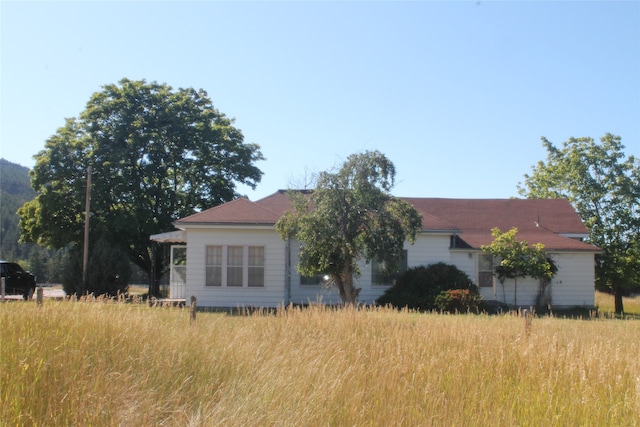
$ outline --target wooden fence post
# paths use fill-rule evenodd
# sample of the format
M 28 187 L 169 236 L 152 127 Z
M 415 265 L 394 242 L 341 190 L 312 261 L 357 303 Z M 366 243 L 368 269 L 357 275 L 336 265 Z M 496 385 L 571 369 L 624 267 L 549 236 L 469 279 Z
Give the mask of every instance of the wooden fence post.
M 41 285 L 37 287 L 36 294 L 36 301 L 37 305 L 42 305 L 43 301 L 43 289 L 42 285 Z
M 532 326 L 532 321 L 533 315 L 532 310 L 529 310 L 525 309 L 524 311 L 523 309 L 523 314 L 525 325 L 525 335 L 527 338 L 530 334 Z
M 196 297 L 192 295 L 191 298 L 190 313 L 190 317 L 191 323 L 194 323 L 196 319 L 196 315 L 197 299 Z

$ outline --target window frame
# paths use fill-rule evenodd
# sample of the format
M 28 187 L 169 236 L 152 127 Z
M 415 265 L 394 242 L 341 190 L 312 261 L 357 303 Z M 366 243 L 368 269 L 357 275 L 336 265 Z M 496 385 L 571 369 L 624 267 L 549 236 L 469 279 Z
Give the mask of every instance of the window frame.
M 476 265 L 477 269 L 476 280 L 477 286 L 480 288 L 494 288 L 494 264 L 493 255 L 484 253 L 478 253 L 476 258 L 477 262 Z M 490 260 L 490 269 L 486 269 L 487 266 L 483 259 Z M 489 281 L 485 282 L 486 277 L 490 277 L 490 283 L 491 284 L 487 284 Z M 483 276 L 485 277 L 483 280 Z
M 372 259 L 370 263 L 371 269 L 371 285 L 374 287 L 386 287 L 393 286 L 397 278 L 408 270 L 408 250 L 404 249 L 399 261 L 398 269 L 392 273 L 386 273 L 379 267 L 381 263 L 376 258 Z
M 244 278 L 245 262 L 246 258 L 245 253 L 245 247 L 238 245 L 226 245 L 226 252 L 227 256 L 226 263 L 223 267 L 226 271 L 226 287 L 244 287 L 245 282 Z
M 265 246 L 247 246 L 247 258 L 246 256 L 247 264 L 247 287 L 254 288 L 264 288 L 265 284 Z M 259 250 L 261 253 L 257 255 L 257 260 L 255 254 L 252 255 L 252 250 L 254 251 Z M 252 274 L 252 271 L 257 271 L 261 269 L 261 274 Z M 259 277 L 259 282 L 254 282 L 254 279 Z M 255 261 L 259 261 L 256 264 Z
M 205 249 L 205 287 L 222 287 L 226 277 L 226 273 L 223 267 L 225 261 L 224 258 L 224 246 L 220 245 L 207 245 Z
M 236 245 L 229 244 L 225 245 L 206 245 L 205 250 L 205 286 L 213 288 L 247 288 L 258 289 L 265 288 L 265 276 L 266 266 L 265 257 L 266 249 L 264 245 Z M 210 251 L 219 253 L 210 254 Z

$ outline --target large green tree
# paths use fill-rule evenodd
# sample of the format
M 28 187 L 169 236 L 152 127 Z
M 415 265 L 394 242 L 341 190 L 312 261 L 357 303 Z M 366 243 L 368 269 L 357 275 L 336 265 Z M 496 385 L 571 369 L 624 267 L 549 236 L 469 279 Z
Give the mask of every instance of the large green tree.
M 45 144 L 45 148 L 35 156 L 36 164 L 31 173 L 31 183 L 38 196 L 19 210 L 23 240 L 58 248 L 82 243 L 88 165 L 92 167 L 91 210 L 91 239 L 104 238 L 129 254 L 130 260 L 152 277 L 152 265 L 156 268 L 155 277 L 159 279 L 166 261 L 162 257 L 164 251 L 157 251 L 157 260 L 153 261 L 149 235 L 172 229 L 173 220 L 233 199 L 237 196 L 236 185 L 244 184 L 254 188 L 263 174 L 254 164 L 263 158 L 258 145 L 245 143 L 242 132 L 233 126 L 233 121 L 217 110 L 204 90 L 182 89 L 175 90 L 169 85 L 124 79 L 117 83 L 104 86 L 102 91 L 93 94 L 79 118 L 70 118 Z
M 519 187 L 520 194 L 529 198 L 566 198 L 570 200 L 588 229 L 590 241 L 604 251 L 595 258 L 596 287 L 615 294 L 615 311 L 623 314 L 622 296 L 640 285 L 640 161 L 633 156 L 625 156 L 621 137 L 607 134 L 598 142 L 589 137 L 568 139 L 560 149 L 543 137 L 542 142 L 547 151 L 547 160 L 538 162 L 532 169 L 532 173 L 525 175 L 524 184 Z
M 351 155 L 337 172 L 323 172 L 319 174 L 317 185 L 309 197 L 300 192 L 290 192 L 294 208 L 283 216 L 275 226 L 283 239 L 294 237 L 301 242 L 298 270 L 306 275 L 326 274 L 337 288 L 344 303 L 348 305 L 356 304 L 360 289 L 355 287 L 354 278 L 360 275 L 358 260 L 370 261 L 375 259 L 383 263 L 388 271 L 395 271 L 401 256 L 405 240 L 413 243 L 416 235 L 421 229 L 421 216 L 410 204 L 391 195 L 390 191 L 394 184 L 395 168 L 392 162 L 378 151 L 367 152 Z

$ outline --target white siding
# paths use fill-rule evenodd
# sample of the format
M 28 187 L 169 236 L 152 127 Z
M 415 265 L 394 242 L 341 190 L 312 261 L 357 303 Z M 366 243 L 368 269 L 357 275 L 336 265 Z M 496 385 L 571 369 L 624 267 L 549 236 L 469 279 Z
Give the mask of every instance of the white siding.
M 273 307 L 284 304 L 286 299 L 285 280 L 285 244 L 274 230 L 264 229 L 249 230 L 245 229 L 188 229 L 186 296 L 188 301 L 192 295 L 196 297 L 198 306 L 205 307 Z M 265 266 L 265 286 L 258 288 L 234 288 L 205 286 L 206 260 L 206 249 L 207 245 L 237 245 L 264 246 Z
M 450 260 L 451 264 L 456 265 L 458 269 L 466 273 L 477 286 L 477 253 L 469 251 L 470 252 L 452 251 Z
M 405 247 L 408 251 L 408 267 L 426 266 L 432 264 L 440 262 L 451 263 L 451 254 L 449 249 L 450 245 L 450 235 L 426 234 L 427 233 L 418 235 L 414 244 L 412 245 L 405 243 Z
M 407 252 L 407 264 L 409 268 L 441 262 L 450 263 L 449 244 L 449 235 L 423 234 L 418 236 L 414 245 L 405 242 L 405 248 Z M 291 287 L 291 302 L 296 303 L 311 303 L 322 302 L 332 304 L 341 302 L 336 288 L 331 287 L 300 285 L 300 276 L 297 270 L 299 243 L 294 241 L 291 246 L 292 250 Z M 355 279 L 355 286 L 361 288 L 359 303 L 371 304 L 385 292 L 390 286 L 372 285 L 372 269 L 370 265 L 360 261 L 359 265 L 361 272 L 360 278 Z
M 495 299 L 499 301 L 504 302 L 511 305 L 515 305 L 525 307 L 535 306 L 539 290 L 539 280 L 528 277 L 524 278 L 520 277 L 516 279 L 505 279 L 503 284 L 499 280 L 495 279 Z
M 549 253 L 558 266 L 558 272 L 551 282 L 550 287 L 552 307 L 561 308 L 580 306 L 585 306 L 589 307 L 595 305 L 595 288 L 594 253 Z M 535 306 L 540 289 L 538 280 L 527 278 L 519 278 L 517 286 L 517 305 L 526 307 L 531 305 Z M 496 299 L 514 305 L 514 279 L 507 279 L 504 284 L 504 290 L 502 284 L 496 280 Z
M 258 228 L 254 229 L 232 229 L 188 228 L 186 291 L 185 298 L 196 296 L 200 307 L 273 307 L 291 302 L 300 304 L 311 303 L 337 304 L 341 302 L 336 289 L 331 287 L 300 285 L 300 276 L 297 270 L 299 242 L 291 242 L 290 289 L 287 289 L 287 245 L 273 229 Z M 234 245 L 265 246 L 265 286 L 261 288 L 233 288 L 205 286 L 205 265 L 206 249 L 208 245 Z M 553 307 L 593 306 L 595 302 L 594 281 L 594 255 L 590 253 L 562 253 L 552 255 L 560 270 L 550 285 Z M 418 235 L 414 246 L 406 243 L 408 268 L 442 262 L 454 264 L 468 275 L 475 283 L 477 279 L 477 252 L 451 251 L 449 247 L 450 235 L 426 234 Z M 539 281 L 528 278 L 518 278 L 517 299 L 515 293 L 514 280 L 506 280 L 504 285 L 496 281 L 495 288 L 479 288 L 483 299 L 493 299 L 522 306 L 535 305 L 539 289 Z M 360 263 L 361 275 L 354 284 L 361 289 L 359 301 L 370 305 L 387 290 L 388 286 L 372 286 L 372 272 L 370 264 Z
M 595 306 L 595 274 L 594 253 L 556 253 L 551 256 L 556 262 L 559 269 L 551 284 L 552 306 L 554 307 Z
M 457 250 L 451 252 L 451 264 L 455 265 L 460 270 L 467 274 L 472 281 L 477 286 L 478 284 L 478 257 L 482 252 L 472 250 L 466 251 L 461 251 Z M 503 297 L 498 298 L 496 284 L 495 282 L 493 287 L 479 287 L 480 294 L 484 300 L 502 300 Z
M 383 295 L 386 290 L 390 288 L 390 285 L 373 285 L 372 281 L 373 271 L 371 264 L 360 263 L 361 275 L 357 280 L 356 286 L 362 288 L 359 297 L 359 302 L 366 304 L 373 304 L 377 298 Z M 406 243 L 404 248 L 408 249 L 407 254 L 409 258 L 411 249 Z
M 594 306 L 595 302 L 595 282 L 594 257 L 593 253 L 581 253 L 550 253 L 558 266 L 558 272 L 551 282 L 550 290 L 552 307 Z M 505 280 L 504 284 L 494 278 L 494 288 L 480 288 L 480 294 L 484 300 L 497 300 L 512 305 L 516 300 L 518 305 L 525 307 L 536 304 L 540 286 L 539 281 L 529 278 L 518 278 L 517 294 L 515 287 L 515 281 L 511 279 Z M 468 275 L 476 283 L 478 275 L 477 253 L 458 251 L 452 251 L 451 256 L 451 262 Z
M 594 306 L 595 300 L 594 253 L 552 253 L 551 254 L 559 269 L 550 286 L 552 307 Z M 506 279 L 503 285 L 499 280 L 494 279 L 494 288 L 482 287 L 480 291 L 482 298 L 486 300 L 497 300 L 509 304 L 527 307 L 536 304 L 539 291 L 539 281 L 531 278 L 518 278 L 516 290 L 514 279 Z M 451 262 L 468 275 L 477 284 L 477 253 L 453 251 L 451 255 Z

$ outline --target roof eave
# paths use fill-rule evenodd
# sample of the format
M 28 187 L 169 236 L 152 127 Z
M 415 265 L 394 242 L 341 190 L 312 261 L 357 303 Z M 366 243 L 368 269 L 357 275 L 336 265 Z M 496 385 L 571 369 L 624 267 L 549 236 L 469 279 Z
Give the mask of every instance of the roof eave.
M 421 233 L 430 234 L 445 234 L 449 235 L 453 234 L 455 235 L 460 234 L 463 232 L 459 229 L 426 229 L 422 228 Z
M 178 228 L 182 228 L 186 229 L 191 228 L 231 228 L 254 227 L 264 227 L 273 228 L 276 224 L 270 222 L 266 223 L 260 222 L 240 223 L 220 222 L 174 222 L 173 225 Z
M 578 238 L 583 239 L 587 239 L 589 238 L 589 234 L 587 233 L 558 233 L 558 235 L 565 237 L 574 239 Z

